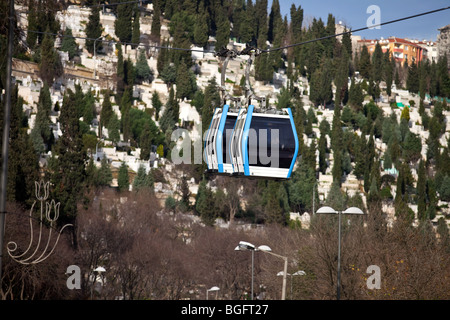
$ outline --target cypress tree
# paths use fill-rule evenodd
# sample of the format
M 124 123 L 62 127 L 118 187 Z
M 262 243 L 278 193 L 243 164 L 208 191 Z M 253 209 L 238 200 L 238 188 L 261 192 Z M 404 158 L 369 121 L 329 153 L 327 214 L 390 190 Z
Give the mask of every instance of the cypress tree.
M 243 43 L 249 43 L 253 41 L 255 37 L 255 15 L 252 0 L 247 0 L 246 6 L 245 9 L 242 20 L 240 24 L 240 31 L 239 29 L 240 41 Z
M 119 191 L 125 191 L 129 190 L 129 180 L 128 167 L 125 162 L 122 162 L 121 167 L 120 165 L 118 176 L 118 181 L 117 179 Z
M 426 177 L 425 164 L 423 160 L 421 160 L 419 164 L 418 176 L 417 187 L 417 192 L 418 216 L 419 220 L 423 221 L 426 217 L 426 207 L 427 197 L 426 193 L 427 181 Z
M 371 68 L 372 66 L 371 75 L 373 80 L 377 83 L 381 81 L 382 80 L 383 60 L 383 54 L 381 46 L 379 42 L 376 43 L 374 51 L 372 55 L 372 61 Z
M 152 18 L 151 31 L 151 35 L 153 39 L 159 43 L 160 39 L 161 21 L 161 13 L 160 0 L 155 0 L 157 1 L 153 1 L 153 5 L 154 13 Z
M 149 124 L 150 123 L 146 122 L 143 129 L 140 140 L 140 148 L 141 146 L 140 159 L 143 160 L 149 160 L 150 156 L 151 149 L 152 143 L 152 138 L 150 129 Z
M 347 29 L 345 26 L 344 31 L 345 33 L 343 34 L 342 39 L 342 44 L 349 58 L 350 56 L 350 59 L 353 55 L 352 44 L 351 38 L 351 34 Z
M 38 29 L 37 12 L 35 6 L 36 5 L 34 0 L 28 0 L 28 29 L 34 31 L 44 31 Z M 37 44 L 38 34 L 39 33 L 31 32 L 27 32 L 27 36 L 26 40 L 28 47 L 32 50 L 34 50 Z
M 80 128 L 80 123 L 78 119 L 77 112 L 78 107 L 75 102 L 75 95 L 70 89 L 64 97 L 59 120 L 62 133 L 56 144 L 55 153 L 58 157 L 52 163 L 52 184 L 54 187 L 54 200 L 60 202 L 60 224 L 73 223 L 72 234 L 72 244 L 76 250 L 78 244 L 76 228 L 76 220 L 78 212 L 77 205 L 82 198 L 86 174 L 85 172 L 86 154 L 83 147 L 82 134 Z
M 216 48 L 219 49 L 227 46 L 229 42 L 230 32 L 230 23 L 225 13 L 221 10 L 219 12 L 218 18 L 218 22 L 216 36 Z
M 160 100 L 159 95 L 157 91 L 155 91 L 152 95 L 152 106 L 155 110 L 155 119 L 158 120 L 159 118 L 159 114 L 162 106 L 162 102 Z
M 206 18 L 206 15 L 202 9 L 197 15 L 197 23 L 195 23 L 194 28 L 194 35 L 193 33 L 194 39 L 194 43 L 198 46 L 202 47 L 206 47 L 208 39 L 208 26 Z
M 130 3 L 122 3 L 117 6 L 117 17 L 115 21 L 115 33 L 121 42 L 130 43 L 132 36 L 132 28 L 133 30 L 132 24 L 133 10 L 134 4 Z M 124 0 L 120 2 L 125 2 Z
M 100 123 L 102 127 L 107 127 L 110 120 L 113 114 L 112 103 L 111 105 L 109 89 L 104 95 L 104 99 L 102 103 L 102 108 L 100 114 Z
M 177 70 L 176 83 L 177 92 L 176 93 L 176 98 L 180 99 L 189 98 L 193 95 L 193 90 L 191 82 L 191 76 L 186 64 L 185 64 L 184 60 L 182 60 Z
M 49 34 L 51 30 L 47 28 L 40 50 L 41 50 L 41 59 L 39 65 L 39 75 L 43 82 L 50 86 L 53 84 L 54 79 L 62 75 L 63 73 L 63 68 L 58 54 L 54 47 L 54 38 Z
M 87 50 L 90 54 L 94 55 L 94 42 L 95 44 L 95 48 L 97 52 L 102 49 L 103 45 L 102 41 L 99 40 L 95 41 L 97 39 L 102 35 L 102 26 L 100 20 L 100 7 L 92 7 L 88 22 L 86 26 L 85 32 L 87 37 L 85 46 Z
M 135 7 L 134 11 L 134 15 L 132 29 L 132 33 L 131 42 L 133 43 L 132 48 L 136 48 L 140 42 L 140 13 L 139 8 Z
M 360 56 L 359 63 L 359 71 L 361 75 L 362 76 L 368 80 L 372 72 L 370 57 L 367 46 L 363 45 Z
M 273 43 L 277 33 L 277 30 L 282 22 L 282 20 L 279 1 L 277 0 L 273 0 L 272 2 L 271 11 L 269 15 L 268 27 L 267 38 L 269 42 Z
M 11 100 L 10 132 L 9 135 L 9 152 L 8 169 L 7 190 L 6 192 L 8 201 L 16 201 L 24 205 L 30 205 L 29 201 L 34 193 L 34 182 L 38 180 L 38 174 L 39 170 L 38 163 L 38 159 L 29 136 L 26 131 L 24 120 L 23 107 L 23 98 L 18 95 L 18 86 L 16 85 L 12 93 Z

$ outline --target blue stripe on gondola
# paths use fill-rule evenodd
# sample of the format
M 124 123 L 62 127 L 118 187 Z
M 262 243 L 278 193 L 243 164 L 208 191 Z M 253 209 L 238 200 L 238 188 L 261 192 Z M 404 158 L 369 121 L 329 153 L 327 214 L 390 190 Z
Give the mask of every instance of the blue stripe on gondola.
M 208 168 L 211 169 L 209 166 L 208 162 L 207 149 L 207 145 L 209 132 L 211 128 L 212 124 L 214 120 L 214 116 L 216 112 L 217 108 L 215 108 L 213 114 L 208 130 L 207 129 L 204 145 L 204 153 L 205 161 L 207 165 Z
M 298 138 L 294 121 L 291 109 L 289 108 L 287 108 L 287 112 L 288 112 L 292 129 L 294 135 L 295 145 L 295 150 L 291 165 L 288 173 L 287 178 L 290 178 L 293 168 L 295 164 L 299 149 L 299 142 Z
M 245 121 L 244 129 L 243 130 L 242 143 L 241 147 L 242 147 L 243 162 L 244 168 L 244 174 L 247 176 L 251 175 L 250 174 L 249 165 L 248 152 L 248 148 L 247 148 L 249 132 L 252 116 L 254 108 L 254 105 L 249 105 L 246 116 Z
M 232 155 L 231 150 L 231 144 L 233 139 L 234 131 L 235 131 L 237 122 L 238 122 L 239 116 L 240 113 L 242 108 L 241 107 L 238 111 L 238 114 L 234 125 L 233 130 L 230 137 L 230 141 L 227 141 L 228 145 L 228 150 L 230 158 L 231 165 L 232 167 L 232 171 L 235 172 L 235 170 L 233 162 L 231 158 Z
M 224 105 L 221 117 L 218 128 L 218 130 L 216 138 L 216 150 L 218 166 L 218 172 L 222 173 L 224 172 L 223 163 L 223 153 L 222 148 L 223 144 L 223 133 L 226 121 L 229 105 Z

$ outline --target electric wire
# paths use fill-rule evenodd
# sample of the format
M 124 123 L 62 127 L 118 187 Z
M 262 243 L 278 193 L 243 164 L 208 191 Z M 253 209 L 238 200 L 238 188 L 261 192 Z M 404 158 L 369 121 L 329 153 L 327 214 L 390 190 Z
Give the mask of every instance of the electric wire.
M 366 30 L 375 28 L 381 26 L 399 22 L 411 19 L 430 14 L 450 9 L 450 6 L 424 12 L 410 16 L 389 21 L 360 28 L 353 30 L 351 30 L 337 34 L 331 35 L 302 42 L 288 45 L 276 48 L 267 49 L 265 50 L 260 50 L 263 52 L 269 52 L 281 50 L 297 46 L 304 45 L 310 43 L 327 39 L 340 36 L 351 33 L 354 33 Z
M 356 29 L 323 37 L 313 39 L 302 42 L 279 47 L 275 48 L 263 49 L 254 48 L 257 54 L 273 52 L 307 44 L 348 34 L 356 33 L 361 31 L 399 22 L 423 16 L 443 11 L 450 9 L 450 6 L 449 6 L 413 15 L 384 22 L 377 24 Z M 148 48 L 163 49 L 185 51 L 217 54 L 217 51 L 213 51 L 191 48 L 182 48 L 167 46 L 156 45 L 109 40 L 102 40 L 78 36 L 70 36 L 48 32 L 33 30 L 25 30 L 24 31 L 40 34 L 49 35 L 60 37 L 72 37 L 72 38 L 111 43 L 135 46 L 141 46 Z M 236 53 L 239 55 L 249 54 L 245 49 Z

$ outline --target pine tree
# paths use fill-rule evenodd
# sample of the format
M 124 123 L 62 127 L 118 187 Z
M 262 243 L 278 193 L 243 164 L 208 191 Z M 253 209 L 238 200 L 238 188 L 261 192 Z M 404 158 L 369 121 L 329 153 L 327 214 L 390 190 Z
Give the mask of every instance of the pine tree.
M 145 81 L 152 82 L 153 74 L 148 64 L 147 59 L 145 55 L 145 51 L 144 50 L 140 50 L 137 62 L 135 67 L 136 73 L 136 79 L 140 81 Z
M 72 58 L 77 55 L 78 51 L 78 46 L 75 40 L 75 38 L 73 38 L 72 30 L 69 28 L 67 28 L 64 34 L 64 36 L 61 45 L 61 51 L 69 52 L 68 53 L 70 61 Z
M 107 186 L 111 183 L 113 178 L 110 166 L 107 158 L 103 157 L 101 161 L 101 163 L 100 167 L 97 171 L 97 175 L 95 184 L 99 186 Z
M 138 191 L 142 190 L 145 186 L 146 182 L 146 178 L 147 176 L 145 167 L 142 165 L 140 165 L 138 169 L 137 173 L 133 181 L 133 189 L 134 191 Z
M 199 186 L 196 196 L 195 203 L 195 209 L 196 213 L 200 216 L 203 222 L 208 225 L 213 225 L 216 217 L 214 210 L 214 200 L 213 193 L 207 185 L 207 179 L 202 179 Z
M 191 192 L 190 194 L 189 186 L 187 180 L 187 178 L 184 174 L 181 179 L 180 187 L 181 197 L 180 203 L 180 207 L 183 212 L 185 212 L 189 210 L 191 206 L 190 203 L 190 198 Z

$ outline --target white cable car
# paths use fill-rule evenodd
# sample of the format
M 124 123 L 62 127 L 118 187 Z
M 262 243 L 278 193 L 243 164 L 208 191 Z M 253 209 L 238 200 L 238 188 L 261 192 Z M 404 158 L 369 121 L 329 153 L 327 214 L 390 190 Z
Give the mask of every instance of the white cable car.
M 227 97 L 239 103 L 239 100 L 224 93 L 224 108 L 216 108 L 207 133 L 205 144 L 205 157 L 208 167 L 208 172 L 220 174 L 230 174 L 235 176 L 256 177 L 271 179 L 286 179 L 290 178 L 298 154 L 299 144 L 291 110 L 289 108 L 282 110 L 266 110 L 265 98 L 255 96 L 252 92 L 248 81 L 251 64 L 254 59 L 255 53 L 254 48 L 246 48 L 240 53 L 250 55 L 245 72 L 247 106 L 241 107 L 239 111 L 231 110 L 226 101 Z M 222 70 L 222 91 L 226 93 L 224 85 L 226 67 L 228 60 L 237 54 L 233 51 L 225 49 L 217 55 L 226 57 Z M 254 105 L 250 103 L 252 98 L 261 101 L 261 108 L 257 109 Z
M 231 160 L 233 167 L 233 175 L 242 175 L 248 177 L 255 177 L 275 179 L 288 179 L 291 175 L 298 155 L 299 143 L 291 109 L 289 108 L 282 110 L 266 110 L 265 106 L 266 102 L 264 97 L 258 97 L 254 96 L 250 88 L 248 79 L 250 67 L 254 57 L 255 51 L 246 51 L 250 56 L 246 70 L 246 94 L 248 101 L 248 107 L 240 109 L 230 143 L 230 150 Z M 260 113 L 251 102 L 252 97 L 261 101 Z
M 228 94 L 225 88 L 225 75 L 227 65 L 230 59 L 236 57 L 237 53 L 233 50 L 223 49 L 215 55 L 226 58 L 222 66 L 221 87 L 224 105 L 220 108 L 215 109 L 205 140 L 205 157 L 209 173 L 222 174 L 232 174 L 232 167 L 228 147 L 229 141 L 237 116 L 237 111 L 230 110 L 230 105 L 226 104 L 228 99 L 235 101 L 239 105 L 241 100 Z

